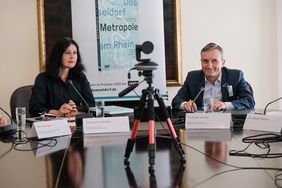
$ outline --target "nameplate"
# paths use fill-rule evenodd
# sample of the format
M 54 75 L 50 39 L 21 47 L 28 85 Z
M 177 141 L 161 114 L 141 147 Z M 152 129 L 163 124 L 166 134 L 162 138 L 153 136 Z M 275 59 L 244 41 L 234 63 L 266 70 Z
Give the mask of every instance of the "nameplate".
M 276 132 L 280 133 L 281 132 L 282 124 L 281 126 L 282 120 L 282 116 L 270 115 L 264 115 L 252 114 L 248 114 L 245 121 L 243 129 L 253 130 L 264 131 L 272 132 Z
M 40 121 L 36 122 L 33 123 L 31 131 L 31 137 L 33 137 L 37 136 L 39 139 L 46 138 L 61 136 L 67 135 L 71 135 L 71 131 L 67 120 L 63 119 L 59 119 L 61 120 Z
M 230 129 L 231 123 L 231 114 L 229 113 L 186 113 L 185 126 L 186 129 Z
M 130 131 L 129 124 L 129 120 L 128 116 L 122 116 L 120 117 L 113 117 L 93 118 L 87 118 L 83 119 L 83 132 L 84 134 L 103 133 L 113 133 L 124 132 L 128 132 Z

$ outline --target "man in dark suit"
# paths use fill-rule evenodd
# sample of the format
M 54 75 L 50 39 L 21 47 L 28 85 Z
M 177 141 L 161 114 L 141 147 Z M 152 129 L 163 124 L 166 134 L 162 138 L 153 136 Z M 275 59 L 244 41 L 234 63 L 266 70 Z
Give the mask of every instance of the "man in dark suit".
M 214 43 L 208 43 L 201 51 L 201 62 L 202 70 L 198 70 L 189 72 L 183 85 L 174 98 L 172 102 L 172 107 L 174 108 L 183 110 L 187 112 L 193 112 L 197 111 L 197 108 L 203 108 L 203 101 L 206 99 L 212 99 L 212 103 L 211 108 L 214 110 L 222 110 L 245 109 L 254 109 L 255 103 L 253 95 L 252 90 L 249 85 L 245 80 L 242 71 L 234 69 L 229 69 L 225 67 L 224 68 L 225 62 L 223 55 L 223 49 L 218 45 Z

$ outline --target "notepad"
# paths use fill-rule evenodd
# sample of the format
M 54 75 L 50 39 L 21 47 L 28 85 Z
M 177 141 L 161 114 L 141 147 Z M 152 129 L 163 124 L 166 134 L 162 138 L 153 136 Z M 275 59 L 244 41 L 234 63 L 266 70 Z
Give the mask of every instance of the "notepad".
M 118 106 L 112 105 L 108 105 L 110 106 L 105 106 L 105 113 L 111 115 L 129 114 L 133 113 L 134 111 L 134 109 L 125 107 Z M 95 107 L 90 107 L 90 110 L 95 112 L 96 108 L 95 110 Z
M 117 106 L 111 105 L 109 106 L 105 106 L 105 113 L 112 115 L 125 114 L 133 113 L 134 111 L 134 110 L 130 108 Z

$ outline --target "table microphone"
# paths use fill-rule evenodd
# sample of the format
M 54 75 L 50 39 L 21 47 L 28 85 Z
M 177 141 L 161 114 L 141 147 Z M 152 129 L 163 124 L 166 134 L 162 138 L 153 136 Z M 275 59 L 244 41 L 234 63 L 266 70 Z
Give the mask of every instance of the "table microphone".
M 201 87 L 200 90 L 196 96 L 193 100 L 194 103 L 200 95 L 205 89 L 205 87 Z
M 11 122 L 11 124 L 9 124 L 3 127 L 0 127 L 0 135 L 11 135 L 15 133 L 16 133 L 17 129 L 17 125 L 13 124 L 13 121 L 11 117 L 4 109 L 0 107 L 1 111 L 3 111 L 9 118 Z
M 267 108 L 269 105 L 282 99 L 282 97 L 280 97 L 270 102 L 265 106 L 264 111 L 264 115 L 266 115 L 266 112 Z
M 68 83 L 73 87 L 76 92 L 80 97 L 85 104 L 87 108 L 88 113 L 90 114 L 90 109 L 89 105 L 81 94 L 74 85 L 72 81 L 73 80 L 68 80 Z
M 85 118 L 91 118 L 94 116 L 92 115 L 94 114 L 90 113 L 90 109 L 89 105 L 77 89 L 74 85 L 72 81 L 73 80 L 68 80 L 68 83 L 73 87 L 77 94 L 78 94 L 85 104 L 87 108 L 88 113 L 77 114 L 75 117 L 76 121 L 76 125 L 79 126 L 83 125 L 82 124 L 82 119 Z

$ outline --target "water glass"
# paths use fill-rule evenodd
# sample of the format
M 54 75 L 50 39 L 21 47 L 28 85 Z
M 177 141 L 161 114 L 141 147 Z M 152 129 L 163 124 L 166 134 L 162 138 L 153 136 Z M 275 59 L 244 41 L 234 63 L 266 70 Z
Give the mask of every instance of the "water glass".
M 25 130 L 26 128 L 26 108 L 24 107 L 16 107 L 16 117 L 17 129 L 21 131 L 21 130 Z
M 213 111 L 213 103 L 214 99 L 212 98 L 204 98 L 204 113 L 212 113 Z
M 95 102 L 95 107 L 96 117 L 104 117 L 105 113 L 104 101 L 100 100 L 96 101 Z

